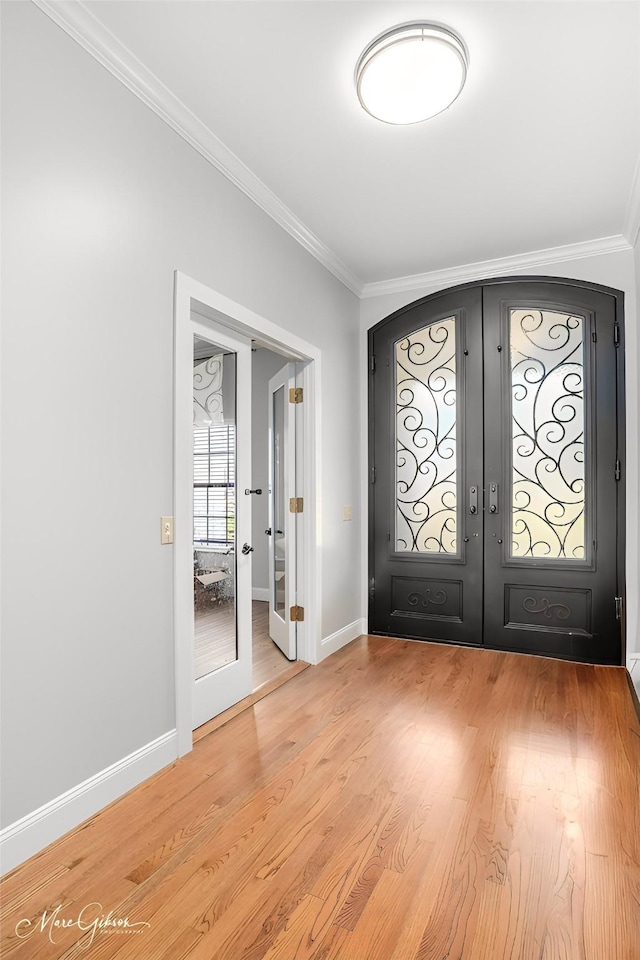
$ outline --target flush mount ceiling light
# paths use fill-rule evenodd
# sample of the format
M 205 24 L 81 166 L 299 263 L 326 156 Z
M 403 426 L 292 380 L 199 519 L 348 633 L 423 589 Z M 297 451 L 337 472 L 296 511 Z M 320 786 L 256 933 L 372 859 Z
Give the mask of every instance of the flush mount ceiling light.
M 356 87 L 361 106 L 374 117 L 390 124 L 412 124 L 431 118 L 446 109 L 459 95 L 465 82 L 468 65 L 467 51 L 461 39 L 448 28 L 425 22 L 416 22 L 398 26 L 386 31 L 366 47 L 356 64 Z

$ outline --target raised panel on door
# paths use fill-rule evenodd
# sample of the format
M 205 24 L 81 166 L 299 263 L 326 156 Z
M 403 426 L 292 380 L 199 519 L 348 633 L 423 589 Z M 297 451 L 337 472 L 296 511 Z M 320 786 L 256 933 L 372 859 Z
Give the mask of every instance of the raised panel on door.
M 521 281 L 492 284 L 484 288 L 485 410 L 485 568 L 484 635 L 487 646 L 600 662 L 620 663 L 620 629 L 616 618 L 617 572 L 617 445 L 615 299 L 603 293 L 559 282 Z
M 482 545 L 483 519 L 478 489 L 482 482 L 482 353 L 481 290 L 477 288 L 443 294 L 398 312 L 370 335 L 370 351 L 376 365 L 370 376 L 370 461 L 371 465 L 370 530 L 370 631 L 377 634 L 478 643 L 482 641 Z

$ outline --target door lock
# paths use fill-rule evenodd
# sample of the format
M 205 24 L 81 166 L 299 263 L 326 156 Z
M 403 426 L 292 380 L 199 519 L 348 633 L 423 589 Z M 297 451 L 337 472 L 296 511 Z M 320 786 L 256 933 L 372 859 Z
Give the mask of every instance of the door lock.
M 271 536 L 272 534 L 272 529 L 270 528 L 268 528 L 264 531 L 267 536 Z
M 242 551 L 241 551 L 243 555 L 247 555 L 252 552 L 253 552 L 254 548 L 247 543 L 245 542 L 242 547 Z
M 492 514 L 498 514 L 498 484 L 493 482 L 489 486 L 489 512 Z
M 472 485 L 469 490 L 469 513 L 473 515 L 477 514 L 478 510 L 478 489 L 476 485 Z

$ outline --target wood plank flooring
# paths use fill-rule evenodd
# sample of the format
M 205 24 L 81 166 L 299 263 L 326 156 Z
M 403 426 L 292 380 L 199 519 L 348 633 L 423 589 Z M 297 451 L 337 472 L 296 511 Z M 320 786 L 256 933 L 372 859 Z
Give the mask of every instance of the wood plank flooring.
M 295 678 L 200 740 L 191 752 L 8 876 L 3 883 L 2 957 L 8 960 L 389 960 L 637 960 L 640 955 L 640 835 L 638 822 L 640 730 L 623 670 L 449 646 L 365 637 Z M 78 930 L 77 918 L 108 917 L 103 929 Z M 68 926 L 40 926 L 57 909 Z M 149 926 L 111 928 L 107 923 L 126 919 Z

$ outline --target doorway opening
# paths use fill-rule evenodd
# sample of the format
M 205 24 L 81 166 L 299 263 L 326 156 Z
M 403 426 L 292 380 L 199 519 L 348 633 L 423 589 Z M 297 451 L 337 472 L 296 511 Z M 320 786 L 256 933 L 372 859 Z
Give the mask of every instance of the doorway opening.
M 623 295 L 607 287 L 557 278 L 502 278 L 440 291 L 398 311 L 370 330 L 370 631 L 376 633 L 473 645 L 599 663 L 624 663 L 624 509 L 625 505 Z
M 296 593 L 296 548 L 300 533 L 287 514 L 289 496 L 296 491 L 296 446 L 302 444 L 302 419 L 289 404 L 289 380 L 295 385 L 296 367 L 292 358 L 253 342 L 251 346 L 251 435 L 249 439 L 251 450 L 251 576 L 252 692 L 288 673 L 297 656 L 297 623 L 286 616 L 288 596 Z M 237 490 L 235 480 L 236 431 L 235 412 L 235 353 L 224 351 L 211 340 L 194 337 L 194 441 L 193 462 L 194 510 L 194 680 L 199 680 L 237 659 L 235 572 L 235 521 L 237 497 L 247 493 Z
M 175 292 L 175 536 L 174 559 L 177 727 L 180 756 L 192 748 L 192 730 L 239 702 L 283 681 L 317 658 L 319 627 L 316 611 L 319 592 L 319 565 L 317 561 L 317 473 L 319 433 L 316 426 L 315 384 L 320 364 L 320 352 L 278 326 L 177 272 Z M 288 431 L 285 437 L 273 398 L 286 374 Z M 269 622 L 278 611 L 293 642 L 284 647 Z M 282 504 L 305 503 L 304 511 L 291 508 L 283 518 Z

